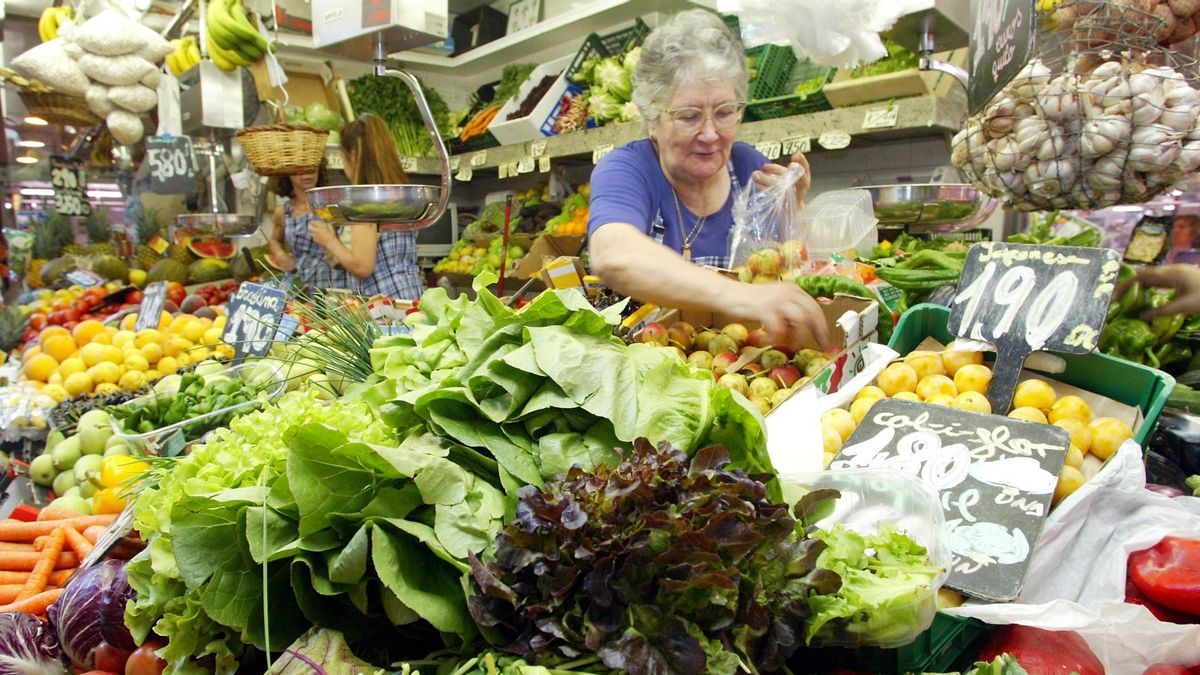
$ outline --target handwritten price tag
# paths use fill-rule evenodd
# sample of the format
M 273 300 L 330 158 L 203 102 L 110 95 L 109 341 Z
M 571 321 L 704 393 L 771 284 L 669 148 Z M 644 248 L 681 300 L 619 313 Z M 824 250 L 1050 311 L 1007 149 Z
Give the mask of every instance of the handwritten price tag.
M 811 137 L 807 136 L 799 136 L 789 137 L 782 140 L 782 154 L 790 157 L 798 152 L 801 153 L 808 153 L 811 149 Z
M 532 142 L 530 156 L 540 156 L 545 154 L 546 144 L 546 140 L 538 140 Z
M 885 107 L 870 108 L 865 112 L 862 127 L 865 130 L 891 128 L 896 126 L 898 119 L 898 105 L 893 104 Z
M 851 136 L 844 131 L 839 130 L 825 131 L 819 136 L 818 141 L 819 145 L 828 150 L 835 150 L 845 148 L 850 144 Z
M 167 294 L 167 282 L 162 281 L 152 283 L 146 286 L 138 313 L 138 317 L 135 324 L 135 330 L 139 331 L 158 327 L 161 317 L 162 310 Z
M 54 192 L 54 208 L 57 213 L 70 216 L 77 215 L 88 215 L 91 210 L 87 200 L 87 187 L 86 174 L 77 161 L 69 161 L 52 156 L 50 174 L 51 182 Z
M 498 174 L 499 179 L 505 179 L 510 176 L 509 171 L 509 165 L 506 163 L 502 163 L 497 166 Z
M 593 150 L 592 159 L 592 164 L 597 164 L 613 150 L 614 146 L 611 144 L 605 144 L 597 147 Z
M 520 160 L 517 169 L 520 174 L 533 172 L 536 166 L 533 157 L 525 157 Z
M 280 289 L 247 282 L 242 284 L 230 299 L 228 319 L 222 340 L 234 347 L 236 357 L 240 359 L 249 356 L 262 356 L 266 354 L 278 329 L 286 305 L 286 293 Z
M 468 166 L 469 167 L 461 167 L 455 176 L 455 180 L 462 182 L 470 182 L 474 174 L 472 168 Z
M 151 179 L 150 192 L 162 194 L 181 194 L 194 192 L 196 175 L 193 164 L 191 140 L 186 137 L 176 137 L 151 137 L 146 140 L 146 161 L 148 165 Z
M 461 156 L 454 156 L 450 158 L 450 167 L 452 171 L 458 171 L 461 163 Z
M 538 159 L 538 169 L 539 173 L 549 173 L 551 169 L 551 158 L 543 156 Z
M 487 155 L 486 150 L 474 153 L 470 156 L 469 163 L 471 167 L 481 167 L 486 163 Z
M 418 163 L 417 159 L 414 157 L 409 157 L 401 157 L 401 167 L 405 172 L 409 173 L 417 171 Z

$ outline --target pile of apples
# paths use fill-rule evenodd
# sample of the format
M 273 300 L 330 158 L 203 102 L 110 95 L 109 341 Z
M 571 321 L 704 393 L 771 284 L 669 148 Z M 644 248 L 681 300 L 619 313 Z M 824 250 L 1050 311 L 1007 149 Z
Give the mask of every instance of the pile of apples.
M 828 356 L 816 350 L 806 349 L 793 353 L 784 348 L 772 346 L 766 331 L 760 328 L 752 330 L 740 323 L 731 323 L 718 330 L 704 328 L 699 330 L 687 322 L 679 321 L 666 326 L 656 321 L 646 324 L 639 336 L 640 341 L 673 350 L 680 359 L 699 369 L 711 372 L 718 385 L 740 392 L 765 415 L 779 405 L 829 363 Z M 747 354 L 751 357 L 743 364 L 739 364 Z
M 826 467 L 878 400 L 890 398 L 918 401 L 982 413 L 994 413 L 986 396 L 993 372 L 983 361 L 983 353 L 955 350 L 952 342 L 943 352 L 915 351 L 888 365 L 877 378 L 875 384 L 862 388 L 847 409 L 839 408 L 827 411 L 821 419 L 825 463 Z M 1007 417 L 1037 423 L 1059 426 L 1070 434 L 1072 440 L 1052 501 L 1056 504 L 1084 484 L 1134 431 L 1124 422 L 1115 418 L 1094 416 L 1087 402 L 1075 395 L 1059 395 L 1051 384 L 1043 380 L 1032 378 L 1019 382 Z
M 750 255 L 744 264 L 733 267 L 740 281 L 747 283 L 771 283 L 781 280 L 788 280 L 788 275 L 801 266 L 806 257 L 806 248 L 802 242 L 792 240 L 784 243 L 778 248 L 764 248 Z

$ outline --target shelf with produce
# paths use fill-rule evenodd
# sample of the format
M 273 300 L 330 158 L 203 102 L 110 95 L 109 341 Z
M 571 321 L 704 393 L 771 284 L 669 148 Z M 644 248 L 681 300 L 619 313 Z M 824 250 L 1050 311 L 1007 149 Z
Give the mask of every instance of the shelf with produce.
M 965 111 L 965 105 L 960 97 L 925 96 L 888 102 L 881 102 L 796 116 L 744 123 L 737 139 L 754 145 L 775 143 L 806 136 L 810 138 L 813 151 L 819 150 L 818 140 L 822 133 L 843 131 L 853 139 L 879 140 L 925 136 L 938 136 L 957 130 Z M 645 136 L 639 122 L 612 125 L 511 145 L 457 155 L 459 167 L 468 167 L 473 156 L 483 152 L 483 162 L 471 167 L 474 171 L 487 170 L 518 163 L 523 159 L 533 157 L 533 144 L 544 143 L 544 152 L 537 156 L 555 158 L 588 156 L 607 146 L 617 147 Z M 406 158 L 413 174 L 434 174 L 438 172 L 437 161 L 432 158 Z M 894 121 L 889 115 L 895 110 Z

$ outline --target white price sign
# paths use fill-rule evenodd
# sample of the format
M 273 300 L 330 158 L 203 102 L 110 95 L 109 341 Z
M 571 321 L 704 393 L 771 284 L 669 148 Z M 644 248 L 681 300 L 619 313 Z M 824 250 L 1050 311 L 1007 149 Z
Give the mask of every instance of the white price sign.
M 455 176 L 455 180 L 462 182 L 470 182 L 474 174 L 472 168 L 468 166 L 460 168 Z
M 898 105 L 892 104 L 887 106 L 881 107 L 870 108 L 865 111 L 862 127 L 865 130 L 891 128 L 896 126 L 898 119 Z
M 407 173 L 417 172 L 418 162 L 416 158 L 407 156 L 401 158 L 401 168 Z
M 510 176 L 509 172 L 509 168 L 507 163 L 500 163 L 497 168 L 498 172 L 498 178 L 502 179 L 506 179 Z
M 470 166 L 475 168 L 483 166 L 486 162 L 487 156 L 487 151 L 483 150 L 472 154 L 469 159 Z
M 520 161 L 517 167 L 517 172 L 521 174 L 533 172 L 535 168 L 535 161 L 533 157 L 523 157 Z
M 461 158 L 460 156 L 454 156 L 450 158 L 450 167 L 452 171 L 456 171 L 460 168 Z
M 592 155 L 592 163 L 597 164 L 613 150 L 614 146 L 611 144 L 604 144 L 594 148 Z
M 543 156 L 538 158 L 538 169 L 539 173 L 549 173 L 551 169 L 551 161 L 549 157 Z
M 162 194 L 181 194 L 195 191 L 195 173 L 192 157 L 192 149 L 190 139 L 186 137 L 150 137 L 146 143 L 146 161 L 149 169 L 151 181 L 150 191 Z
M 547 144 L 546 140 L 532 141 L 530 155 L 533 156 L 540 156 L 545 154 L 546 144 Z
M 823 132 L 819 137 L 818 142 L 820 146 L 828 150 L 835 150 L 847 147 L 851 141 L 851 136 L 844 131 L 837 130 Z
M 790 157 L 797 153 L 808 153 L 811 149 L 811 138 L 807 135 L 803 136 L 795 136 L 786 138 L 782 140 L 782 154 Z

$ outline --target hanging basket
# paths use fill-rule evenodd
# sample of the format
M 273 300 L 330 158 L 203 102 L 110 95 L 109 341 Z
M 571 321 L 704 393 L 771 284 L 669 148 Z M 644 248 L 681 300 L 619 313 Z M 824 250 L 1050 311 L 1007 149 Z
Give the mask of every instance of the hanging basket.
M 51 124 L 87 127 L 99 124 L 102 120 L 89 111 L 84 98 L 51 91 L 38 91 L 30 89 L 20 89 L 19 95 L 26 109 L 28 115 L 39 117 Z
M 310 173 L 317 170 L 323 158 L 329 131 L 305 125 L 285 123 L 246 127 L 235 134 L 251 164 L 261 176 L 283 176 Z
M 1200 168 L 1200 91 L 1196 89 L 1197 62 L 1193 55 L 1159 46 L 1165 20 L 1127 0 L 1071 0 L 1039 15 L 1032 58 L 1019 74 L 979 112 L 969 117 L 952 142 L 952 161 L 981 189 L 1017 210 L 1088 209 L 1145 202 Z

